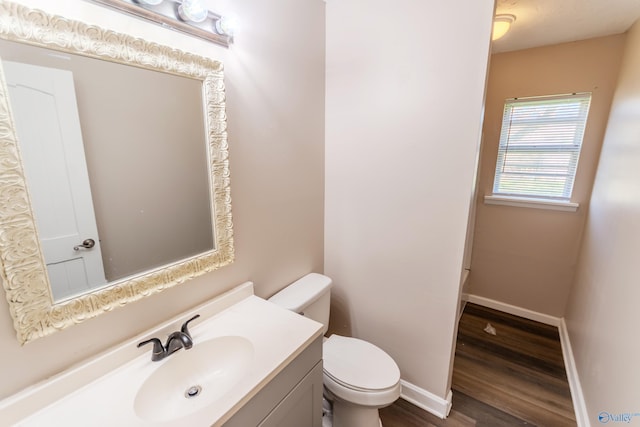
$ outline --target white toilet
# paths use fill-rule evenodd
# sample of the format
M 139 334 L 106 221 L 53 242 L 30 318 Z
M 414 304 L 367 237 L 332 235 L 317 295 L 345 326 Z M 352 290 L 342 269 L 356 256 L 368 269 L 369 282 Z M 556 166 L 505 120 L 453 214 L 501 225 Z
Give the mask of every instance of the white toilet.
M 381 349 L 370 343 L 355 338 L 333 335 L 323 340 L 323 361 L 325 398 L 330 402 L 331 409 L 323 419 L 323 427 L 379 427 L 383 425 L 379 418 L 378 409 L 389 405 L 399 398 L 401 389 L 399 368 L 393 359 Z M 332 281 L 329 277 L 315 273 L 310 273 L 271 297 L 269 301 L 322 323 L 326 334 L 328 327 L 330 304 L 330 289 Z

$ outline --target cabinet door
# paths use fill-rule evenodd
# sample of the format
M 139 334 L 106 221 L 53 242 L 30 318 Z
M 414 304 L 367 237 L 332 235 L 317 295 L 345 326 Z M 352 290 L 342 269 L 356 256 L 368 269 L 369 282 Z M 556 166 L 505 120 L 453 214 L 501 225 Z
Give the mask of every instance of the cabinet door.
M 317 364 L 273 410 L 259 425 L 259 427 L 322 427 L 322 396 L 323 388 L 322 383 L 323 377 L 322 364 Z

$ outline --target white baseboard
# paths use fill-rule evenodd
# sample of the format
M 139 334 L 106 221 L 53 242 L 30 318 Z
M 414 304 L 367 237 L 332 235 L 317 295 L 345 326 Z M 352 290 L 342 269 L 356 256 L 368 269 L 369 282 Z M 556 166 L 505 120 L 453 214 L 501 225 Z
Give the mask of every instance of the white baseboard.
M 466 301 L 497 310 L 549 325 L 559 327 L 561 322 L 561 318 L 523 308 L 502 302 L 487 298 L 471 294 L 467 294 L 462 296 Z
M 584 397 L 578 374 L 567 328 L 564 318 L 562 318 L 559 327 L 559 332 L 563 356 L 566 371 L 571 392 L 572 399 L 578 427 L 591 427 Z
M 442 419 L 445 419 L 448 415 L 452 405 L 452 393 L 450 389 L 446 399 L 443 399 L 426 390 L 404 380 L 401 380 L 402 389 L 401 396 L 402 398 L 420 408 L 425 410 Z

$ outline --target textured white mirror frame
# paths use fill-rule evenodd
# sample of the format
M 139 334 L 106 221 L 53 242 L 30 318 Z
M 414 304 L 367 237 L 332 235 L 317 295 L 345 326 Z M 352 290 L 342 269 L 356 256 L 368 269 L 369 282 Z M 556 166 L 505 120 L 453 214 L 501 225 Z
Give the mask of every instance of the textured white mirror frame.
M 0 66 L 0 274 L 19 343 L 23 344 L 135 301 L 231 263 L 234 255 L 224 89 L 222 63 L 136 38 L 28 8 L 11 2 L 0 1 L 0 38 L 9 40 L 196 79 L 202 81 L 212 197 L 212 208 L 214 227 L 214 249 L 178 262 L 148 271 L 142 274 L 112 283 L 107 287 L 55 304 L 52 299 L 47 272 L 38 238 L 10 108 L 6 83 Z

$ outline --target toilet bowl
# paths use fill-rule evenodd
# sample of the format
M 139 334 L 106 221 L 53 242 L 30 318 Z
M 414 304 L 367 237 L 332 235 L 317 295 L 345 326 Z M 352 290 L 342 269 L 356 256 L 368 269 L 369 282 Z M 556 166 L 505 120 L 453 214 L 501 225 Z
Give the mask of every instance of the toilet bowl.
M 323 420 L 323 427 L 377 427 L 382 426 L 379 416 L 378 409 L 389 405 L 399 398 L 401 390 L 399 368 L 393 359 L 380 348 L 364 340 L 336 335 L 332 335 L 323 341 L 323 370 L 324 396 L 330 403 L 330 410 L 326 410 L 327 415 Z M 328 328 L 330 287 L 333 281 L 326 276 L 312 272 L 290 285 L 268 300 L 290 310 L 307 316 L 323 324 L 325 334 Z
M 332 403 L 333 421 L 333 427 L 345 427 L 349 426 L 368 427 L 376 427 L 380 425 L 378 409 L 389 405 L 399 398 L 401 389 L 400 382 L 400 371 L 394 360 L 385 352 L 371 343 L 358 339 L 336 335 L 332 335 L 323 343 L 323 358 L 324 364 L 323 373 L 326 396 Z

